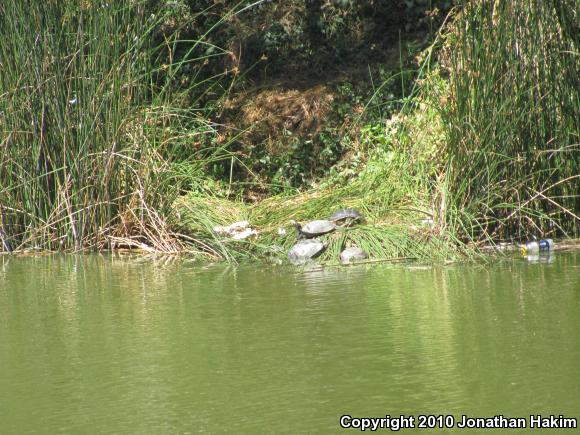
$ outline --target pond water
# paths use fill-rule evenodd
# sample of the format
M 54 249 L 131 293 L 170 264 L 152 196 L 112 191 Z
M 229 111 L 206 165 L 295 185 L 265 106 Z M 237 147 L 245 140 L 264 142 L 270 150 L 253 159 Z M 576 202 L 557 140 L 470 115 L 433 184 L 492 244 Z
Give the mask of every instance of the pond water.
M 458 429 L 462 417 L 523 417 L 538 414 L 580 419 L 580 253 L 558 254 L 548 261 L 530 262 L 519 258 L 486 265 L 421 266 L 417 265 L 375 265 L 309 271 L 278 266 L 203 266 L 189 261 L 122 256 L 76 256 L 0 257 L 0 434 L 56 434 L 339 433 L 341 416 L 366 417 L 437 415 L 454 416 L 454 433 L 489 433 L 489 429 Z M 437 432 L 416 427 L 399 431 L 404 434 Z M 529 428 L 519 430 L 499 429 L 493 433 L 531 433 Z M 543 433 L 576 433 L 580 429 L 549 430 Z

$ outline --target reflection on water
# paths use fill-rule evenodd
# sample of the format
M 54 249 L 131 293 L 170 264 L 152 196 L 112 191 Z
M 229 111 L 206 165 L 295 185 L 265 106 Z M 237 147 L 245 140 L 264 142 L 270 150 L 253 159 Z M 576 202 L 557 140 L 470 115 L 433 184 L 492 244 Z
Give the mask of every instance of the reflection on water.
M 528 262 L 533 263 L 552 263 L 556 260 L 556 255 L 552 253 L 542 253 L 544 254 L 539 254 L 527 255 L 526 258 Z
M 491 266 L 365 266 L 306 271 L 278 266 L 247 267 L 209 266 L 177 259 L 118 256 L 45 256 L 21 258 L 0 257 L 0 420 L 7 433 L 327 433 L 338 432 L 340 415 L 367 416 L 435 414 L 524 417 L 537 413 L 580 417 L 580 349 L 576 343 L 580 328 L 580 255 L 560 254 L 548 263 L 518 259 Z

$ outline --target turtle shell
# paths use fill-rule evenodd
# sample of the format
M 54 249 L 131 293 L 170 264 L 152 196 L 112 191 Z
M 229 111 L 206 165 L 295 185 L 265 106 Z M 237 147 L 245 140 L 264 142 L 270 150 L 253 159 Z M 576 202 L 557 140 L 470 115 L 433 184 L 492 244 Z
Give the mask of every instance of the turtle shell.
M 315 220 L 305 224 L 301 227 L 300 231 L 304 236 L 309 237 L 314 237 L 328 233 L 332 232 L 336 229 L 336 225 L 332 222 L 328 220 Z
M 325 244 L 318 240 L 303 240 L 294 245 L 288 252 L 288 257 L 291 263 L 296 264 L 294 265 L 302 264 L 315 257 L 321 254 L 326 248 Z
M 354 246 L 353 247 L 349 247 L 343 250 L 340 254 L 340 260 L 342 264 L 347 264 L 358 261 L 368 258 L 368 256 L 365 251 L 358 247 Z
M 330 221 L 331 221 L 338 225 L 351 225 L 355 223 L 358 223 L 364 220 L 364 216 L 360 212 L 355 209 L 351 208 L 344 208 L 337 211 L 330 217 Z

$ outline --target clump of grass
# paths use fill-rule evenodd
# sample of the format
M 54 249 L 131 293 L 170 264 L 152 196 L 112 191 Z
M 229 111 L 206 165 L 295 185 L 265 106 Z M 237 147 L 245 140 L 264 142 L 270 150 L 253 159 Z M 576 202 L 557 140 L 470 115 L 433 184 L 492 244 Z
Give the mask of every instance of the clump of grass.
M 469 253 L 462 245 L 453 243 L 430 228 L 404 225 L 370 225 L 366 224 L 349 228 L 340 228 L 334 232 L 320 237 L 328 246 L 318 260 L 327 264 L 338 264 L 341 251 L 350 246 L 356 246 L 364 250 L 369 256 L 368 261 L 379 261 L 398 260 L 439 262 L 451 259 L 466 258 Z M 284 252 L 297 241 L 292 233 L 284 242 Z
M 326 196 L 316 197 L 314 193 L 274 200 L 270 199 L 255 206 L 250 206 L 234 201 L 189 195 L 176 200 L 175 207 L 178 218 L 175 224 L 185 239 L 191 241 L 191 252 L 212 258 L 233 261 L 251 258 L 263 260 L 286 259 L 287 252 L 298 240 L 298 234 L 288 221 L 292 217 L 304 217 L 303 221 L 318 218 L 328 218 L 331 212 L 338 208 L 340 198 L 327 192 Z M 348 228 L 339 228 L 335 232 L 319 237 L 328 247 L 318 260 L 326 264 L 336 264 L 343 249 L 350 246 L 358 246 L 367 252 L 371 261 L 399 259 L 429 261 L 442 261 L 450 259 L 466 258 L 473 253 L 449 234 L 443 233 L 431 225 L 422 223 L 415 211 L 409 210 L 381 215 L 374 209 L 376 215 L 367 215 L 366 223 Z M 214 234 L 213 226 L 230 224 L 241 220 L 247 220 L 260 231 L 259 237 L 246 240 L 235 240 Z M 361 203 L 350 201 L 341 204 L 352 205 Z M 271 207 L 272 214 L 267 214 L 266 207 Z M 280 235 L 279 228 L 284 230 Z
M 446 207 L 444 214 L 447 224 L 456 232 L 470 239 L 523 239 L 533 236 L 560 235 L 577 238 L 580 226 L 580 95 L 578 91 L 578 44 L 577 31 L 578 3 L 573 0 L 561 0 L 554 2 L 531 2 L 520 0 L 511 2 L 490 1 L 484 2 L 463 1 L 453 23 L 445 37 L 446 41 L 442 57 L 449 75 L 449 92 L 445 101 L 439 108 L 446 129 L 448 163 L 445 173 Z

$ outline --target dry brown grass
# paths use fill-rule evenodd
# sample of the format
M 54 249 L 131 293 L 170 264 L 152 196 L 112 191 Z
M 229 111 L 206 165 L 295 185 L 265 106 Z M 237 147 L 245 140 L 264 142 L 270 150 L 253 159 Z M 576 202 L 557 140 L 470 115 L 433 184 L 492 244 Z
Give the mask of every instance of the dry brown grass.
M 331 87 L 323 84 L 316 84 L 308 88 L 285 87 L 273 85 L 240 93 L 229 99 L 225 104 L 226 111 L 225 115 L 226 123 L 238 129 L 247 130 L 240 140 L 256 144 L 264 144 L 269 153 L 279 153 L 284 151 L 276 148 L 275 144 L 285 143 L 279 139 L 284 137 L 283 132 L 290 133 L 294 136 L 310 138 L 318 134 L 328 120 L 332 110 L 332 104 L 337 97 Z

